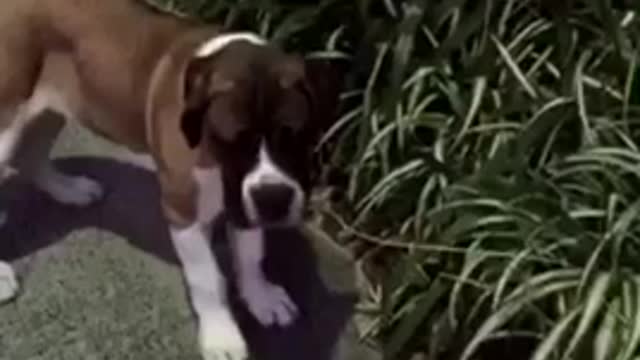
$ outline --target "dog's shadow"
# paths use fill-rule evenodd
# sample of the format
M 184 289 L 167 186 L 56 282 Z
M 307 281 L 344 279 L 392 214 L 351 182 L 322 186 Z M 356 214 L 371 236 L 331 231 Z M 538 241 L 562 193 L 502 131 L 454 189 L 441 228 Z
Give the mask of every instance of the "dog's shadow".
M 62 239 L 73 230 L 90 227 L 108 230 L 125 238 L 134 246 L 167 262 L 177 265 L 177 260 L 160 210 L 158 185 L 152 173 L 137 167 L 110 159 L 90 157 L 76 157 L 57 161 L 57 166 L 68 173 L 81 174 L 97 179 L 105 188 L 107 193 L 104 200 L 88 208 L 78 209 L 59 205 L 32 187 L 15 181 L 4 184 L 0 193 L 0 205 L 9 211 L 7 223 L 0 229 L 0 259 L 11 260 L 31 254 Z M 239 323 L 257 360 L 277 359 L 281 360 L 292 359 L 330 360 L 331 352 L 351 314 L 355 297 L 351 295 L 340 295 L 331 293 L 322 281 L 317 271 L 315 258 L 307 241 L 300 232 L 289 231 L 275 231 L 267 234 L 267 273 L 277 282 L 284 286 L 301 309 L 301 316 L 295 324 L 287 328 L 263 328 L 251 317 L 235 295 L 235 288 L 231 288 L 233 308 Z M 231 270 L 227 240 L 213 242 L 213 247 L 225 274 Z M 214 226 L 214 234 L 224 236 L 222 218 Z

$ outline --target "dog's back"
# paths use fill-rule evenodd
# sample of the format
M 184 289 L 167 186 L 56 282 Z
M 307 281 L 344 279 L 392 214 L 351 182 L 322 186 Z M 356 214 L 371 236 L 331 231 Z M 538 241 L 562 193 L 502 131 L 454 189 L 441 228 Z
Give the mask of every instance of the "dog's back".
M 28 101 L 34 102 L 36 94 L 41 99 L 55 93 L 55 104 L 42 105 L 78 121 L 109 138 L 116 138 L 133 148 L 144 147 L 144 106 L 151 70 L 161 56 L 180 34 L 194 27 L 194 23 L 155 11 L 138 0 L 11 0 L 0 4 L 0 130 L 16 120 L 15 109 Z M 107 116 L 110 121 L 100 121 Z

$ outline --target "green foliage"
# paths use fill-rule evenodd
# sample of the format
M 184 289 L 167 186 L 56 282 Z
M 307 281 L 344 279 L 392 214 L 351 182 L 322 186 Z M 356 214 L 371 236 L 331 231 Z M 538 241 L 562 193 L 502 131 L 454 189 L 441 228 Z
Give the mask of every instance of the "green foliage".
M 335 237 L 355 247 L 369 278 L 361 308 L 372 320 L 365 337 L 376 341 L 389 359 L 404 359 L 415 353 L 425 353 L 428 359 L 475 359 L 486 344 L 505 343 L 514 338 L 527 338 L 536 347 L 532 353 L 515 354 L 515 358 L 548 359 L 637 359 L 640 338 L 640 152 L 636 140 L 640 133 L 640 72 L 639 68 L 640 10 L 632 1 L 596 0 L 470 0 L 369 0 L 304 2 L 183 0 L 178 2 L 193 14 L 234 27 L 249 27 L 292 49 L 322 52 L 323 56 L 348 56 L 354 64 L 344 96 L 344 115 L 321 141 L 331 148 L 327 172 L 340 181 L 332 184 L 333 200 L 317 209 L 328 229 L 337 229 Z

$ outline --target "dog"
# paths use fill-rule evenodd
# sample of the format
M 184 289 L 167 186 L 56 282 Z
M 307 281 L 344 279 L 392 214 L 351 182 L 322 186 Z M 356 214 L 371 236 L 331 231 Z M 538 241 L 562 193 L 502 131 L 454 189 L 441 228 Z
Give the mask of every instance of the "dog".
M 227 217 L 239 294 L 255 318 L 265 326 L 287 326 L 294 322 L 300 311 L 285 290 L 267 279 L 260 265 L 264 256 L 264 228 L 300 225 L 311 185 L 309 168 L 314 140 L 335 119 L 341 75 L 329 64 L 287 53 L 252 32 L 227 32 L 221 28 L 163 13 L 136 0 L 5 0 L 0 5 L 0 173 L 14 175 L 40 189 L 62 204 L 87 207 L 106 195 L 98 182 L 87 177 L 67 175 L 56 169 L 49 160 L 49 151 L 65 121 L 76 121 L 109 140 L 127 147 L 134 153 L 151 156 L 161 191 L 161 204 L 198 321 L 200 351 L 205 359 L 244 359 L 249 356 L 246 343 L 230 311 L 224 278 L 208 244 L 212 220 L 223 210 Z

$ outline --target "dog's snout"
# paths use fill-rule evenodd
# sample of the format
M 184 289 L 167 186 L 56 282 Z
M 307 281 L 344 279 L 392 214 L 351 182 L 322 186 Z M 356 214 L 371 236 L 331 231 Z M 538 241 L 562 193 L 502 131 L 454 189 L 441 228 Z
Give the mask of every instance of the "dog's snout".
M 264 184 L 251 189 L 250 193 L 258 214 L 261 220 L 269 222 L 277 222 L 288 216 L 290 207 L 294 198 L 295 193 L 293 188 L 289 186 L 281 184 Z

